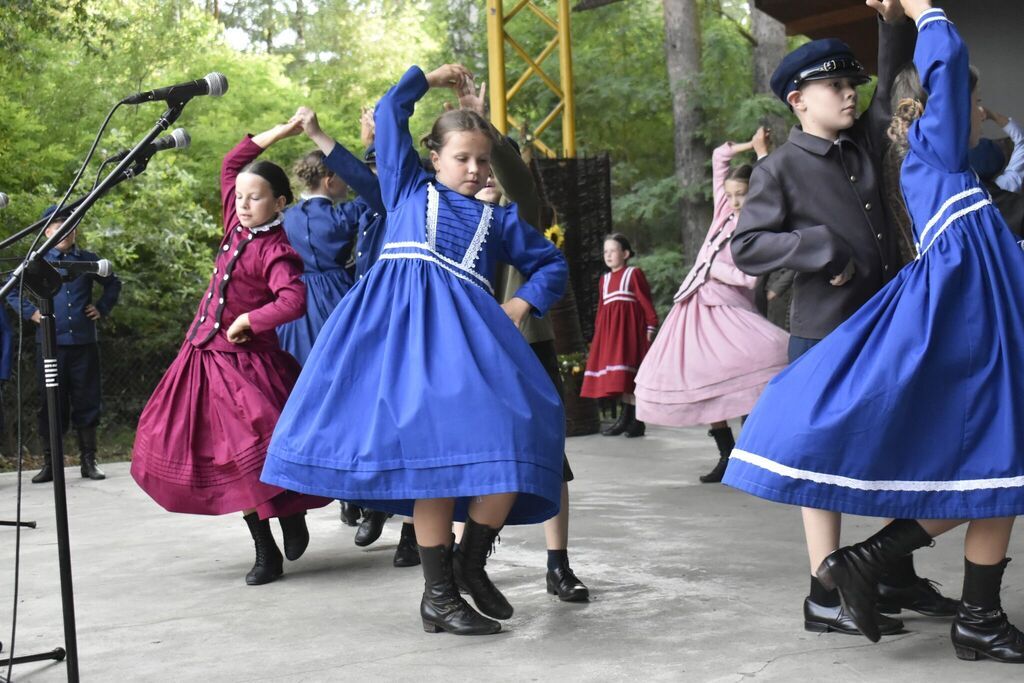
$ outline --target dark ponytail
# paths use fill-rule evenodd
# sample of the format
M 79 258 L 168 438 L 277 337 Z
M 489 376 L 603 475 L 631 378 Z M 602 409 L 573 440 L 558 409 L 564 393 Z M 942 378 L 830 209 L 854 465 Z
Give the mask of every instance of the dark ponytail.
M 242 169 L 241 173 L 251 173 L 259 176 L 268 182 L 275 197 L 285 197 L 287 204 L 292 204 L 294 197 L 291 188 L 290 181 L 286 172 L 278 165 L 268 161 L 258 160 L 247 165 Z

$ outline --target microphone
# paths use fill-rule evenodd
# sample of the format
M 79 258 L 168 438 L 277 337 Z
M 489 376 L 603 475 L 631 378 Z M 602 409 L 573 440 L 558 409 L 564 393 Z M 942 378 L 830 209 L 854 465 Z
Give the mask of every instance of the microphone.
M 120 103 L 132 105 L 152 101 L 159 101 L 180 102 L 196 96 L 207 95 L 218 97 L 224 94 L 228 88 L 227 78 L 219 72 L 211 72 L 202 79 L 187 82 L 143 92 L 133 94 L 123 99 Z
M 170 135 L 159 138 L 148 144 L 140 151 L 139 158 L 148 158 L 160 151 L 167 149 L 182 148 L 188 148 L 191 143 L 191 138 L 185 129 L 181 128 L 176 128 Z M 105 160 L 109 162 L 121 161 L 130 153 L 131 149 L 123 149 Z
M 0 192 L 0 209 L 6 208 L 9 204 L 9 198 L 7 194 Z
M 69 276 L 74 277 L 85 274 L 96 274 L 102 277 L 108 277 L 113 271 L 112 265 L 110 261 L 105 258 L 95 262 L 84 262 L 70 261 L 55 263 L 51 264 L 57 269 L 66 271 Z

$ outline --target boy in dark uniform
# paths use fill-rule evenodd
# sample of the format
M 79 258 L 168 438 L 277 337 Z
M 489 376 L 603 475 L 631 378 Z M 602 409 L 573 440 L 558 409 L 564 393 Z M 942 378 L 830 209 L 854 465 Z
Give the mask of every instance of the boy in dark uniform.
M 791 107 L 801 124 L 793 128 L 788 140 L 754 169 L 744 209 L 731 245 L 736 266 L 751 275 L 761 275 L 784 267 L 795 271 L 791 317 L 790 362 L 796 359 L 846 320 L 892 278 L 902 263 L 881 187 L 881 170 L 891 116 L 890 87 L 899 68 L 912 60 L 916 36 L 915 26 L 907 20 L 898 0 L 866 0 L 879 14 L 879 75 L 876 93 L 867 111 L 858 119 L 856 87 L 869 78 L 846 44 L 836 39 L 815 40 L 786 55 L 772 78 L 772 90 Z M 841 514 L 804 507 L 803 518 L 812 574 L 810 594 L 803 604 L 806 630 L 860 633 L 841 606 L 837 591 L 826 591 L 813 574 L 825 556 L 839 548 Z M 897 613 L 907 608 L 929 616 L 954 616 L 957 603 L 939 594 L 930 582 L 917 576 L 909 555 L 898 572 L 879 586 L 881 612 Z M 881 633 L 898 633 L 903 622 L 877 614 Z
M 94 274 L 85 274 L 65 283 L 54 298 L 57 345 L 58 374 L 60 387 L 59 400 L 62 431 L 66 430 L 69 422 L 74 425 L 78 438 L 82 477 L 101 481 L 106 477 L 96 463 L 96 431 L 101 411 L 100 368 L 96 321 L 109 315 L 118 300 L 122 284 L 114 274 L 104 277 Z M 78 248 L 75 243 L 77 230 L 73 230 L 46 255 L 46 260 L 59 269 L 67 262 L 94 262 L 100 260 L 96 254 Z M 44 466 L 31 482 L 40 483 L 52 481 L 52 464 L 49 437 L 47 405 L 43 399 L 39 413 L 39 430 L 44 456 Z M 19 298 L 15 288 L 9 296 L 9 304 L 26 319 L 39 324 L 40 312 L 30 301 Z M 37 347 L 37 377 L 40 394 L 45 392 L 42 362 L 42 330 L 38 329 L 36 337 Z M 66 211 L 56 217 L 46 231 L 47 238 L 57 232 L 69 215 Z M 93 283 L 99 283 L 103 291 L 99 299 L 93 302 Z M 57 208 L 51 205 L 43 214 L 43 218 L 49 217 Z

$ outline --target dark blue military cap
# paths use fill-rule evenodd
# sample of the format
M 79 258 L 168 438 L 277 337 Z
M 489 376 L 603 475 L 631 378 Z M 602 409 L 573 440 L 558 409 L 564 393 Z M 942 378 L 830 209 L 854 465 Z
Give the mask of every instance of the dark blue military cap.
M 61 222 L 65 220 L 70 216 L 71 212 L 69 208 L 66 207 L 54 218 L 54 222 Z M 57 211 L 58 205 L 49 205 L 42 213 L 40 217 L 42 219 L 48 218 Z
M 867 82 L 869 78 L 861 63 L 855 58 L 850 47 L 841 40 L 830 38 L 815 40 L 807 43 L 786 55 L 772 76 L 770 85 L 774 93 L 785 103 L 788 94 L 796 90 L 806 81 L 839 78 L 849 78 L 857 83 Z

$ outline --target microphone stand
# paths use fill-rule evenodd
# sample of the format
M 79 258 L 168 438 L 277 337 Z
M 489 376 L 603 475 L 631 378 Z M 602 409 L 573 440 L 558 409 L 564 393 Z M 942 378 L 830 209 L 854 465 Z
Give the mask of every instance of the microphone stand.
M 65 649 L 59 647 L 48 653 L 0 660 L 0 666 L 52 659 L 59 662 L 67 655 L 67 680 L 71 683 L 79 683 L 78 655 L 64 468 L 63 435 L 58 399 L 59 384 L 56 329 L 53 298 L 61 289 L 62 279 L 58 271 L 43 258 L 77 226 L 91 206 L 114 185 L 143 171 L 150 158 L 141 155 L 141 151 L 178 118 L 190 98 L 168 103 L 168 108 L 153 127 L 106 178 L 85 197 L 75 203 L 76 207 L 60 228 L 36 250 L 31 252 L 0 289 L 1 301 L 22 277 L 24 285 L 39 301 L 44 376 L 55 505 Z M 37 223 L 0 243 L 0 248 L 8 246 L 26 235 L 41 223 Z

